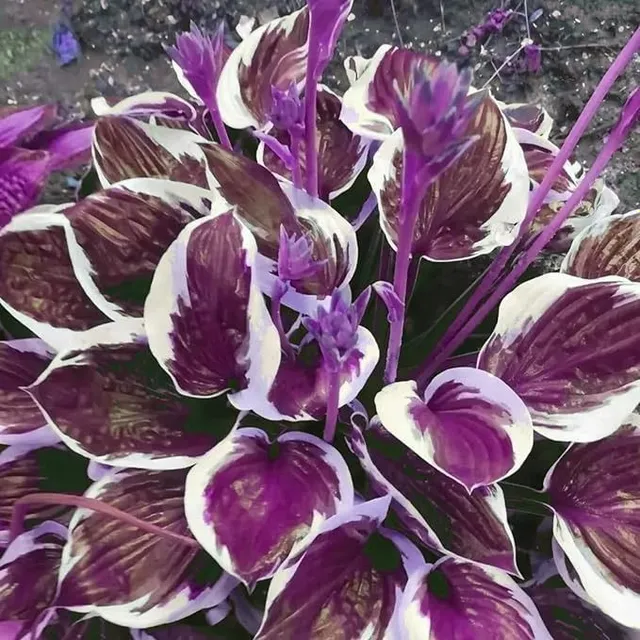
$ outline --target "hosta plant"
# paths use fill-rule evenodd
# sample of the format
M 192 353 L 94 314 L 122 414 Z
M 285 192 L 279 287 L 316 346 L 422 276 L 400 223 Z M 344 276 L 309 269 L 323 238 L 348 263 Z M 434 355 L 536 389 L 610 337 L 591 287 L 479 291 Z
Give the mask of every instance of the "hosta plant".
M 640 212 L 610 215 L 619 201 L 598 176 L 638 119 L 640 94 L 634 90 L 592 167 L 585 171 L 571 155 L 607 90 L 639 49 L 640 31 L 623 49 L 560 149 L 549 140 L 551 118 L 539 105 L 506 105 L 472 84 L 471 71 L 415 51 L 383 46 L 369 59 L 345 59 L 349 86 L 342 96 L 320 82 L 352 5 L 349 0 L 309 0 L 307 7 L 259 27 L 231 49 L 221 30 L 211 36 L 194 27 L 168 50 L 186 94 L 150 92 L 116 101 L 96 100 L 91 169 L 75 201 L 62 206 L 41 206 L 9 218 L 0 232 L 0 302 L 6 340 L 0 343 L 0 629 L 2 638 L 261 639 L 568 639 L 629 637 L 640 625 L 640 422 L 633 412 L 640 398 Z M 544 251 L 567 251 L 560 271 L 535 276 L 528 267 Z

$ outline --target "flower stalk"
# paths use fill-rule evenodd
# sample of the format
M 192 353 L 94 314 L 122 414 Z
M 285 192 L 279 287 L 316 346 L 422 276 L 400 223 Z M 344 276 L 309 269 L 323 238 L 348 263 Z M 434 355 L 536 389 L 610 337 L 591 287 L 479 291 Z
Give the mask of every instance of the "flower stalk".
M 388 385 L 396 380 L 405 318 L 407 286 L 411 254 L 411 248 L 415 226 L 419 211 L 421 189 L 419 194 L 414 179 L 419 166 L 419 157 L 406 148 L 404 153 L 401 222 L 393 280 L 395 293 L 401 305 L 399 313 L 391 323 L 388 349 L 384 375 L 384 380 Z

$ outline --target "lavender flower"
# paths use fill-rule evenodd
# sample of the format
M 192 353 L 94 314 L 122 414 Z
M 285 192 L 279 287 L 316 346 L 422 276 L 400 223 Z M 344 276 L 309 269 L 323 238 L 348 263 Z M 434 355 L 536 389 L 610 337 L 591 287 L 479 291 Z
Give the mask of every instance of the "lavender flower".
M 419 159 L 420 175 L 411 178 L 420 180 L 424 188 L 460 156 L 475 140 L 464 135 L 471 119 L 485 96 L 482 91 L 468 96 L 472 73 L 468 68 L 458 72 L 455 64 L 443 62 L 434 69 L 431 73 L 421 66 L 416 66 L 413 78 L 413 88 L 406 99 L 398 89 L 398 113 L 407 151 L 415 154 Z
M 313 259 L 312 250 L 312 245 L 302 233 L 298 238 L 294 235 L 290 236 L 286 231 L 283 225 L 280 229 L 280 239 L 278 257 L 278 276 L 283 281 L 299 281 L 316 275 L 324 266 L 328 260 L 323 260 L 317 261 Z
M 360 295 L 352 305 L 348 304 L 340 293 L 336 292 L 332 296 L 329 311 L 322 307 L 318 309 L 316 318 L 306 318 L 302 321 L 304 325 L 317 342 L 323 354 L 325 365 L 330 372 L 337 373 L 345 366 L 356 369 L 361 355 L 355 348 L 357 341 L 356 332 L 361 322 L 369 302 L 371 290 L 367 288 Z
M 213 36 L 201 31 L 196 25 L 192 23 L 190 32 L 182 34 L 177 37 L 175 46 L 165 48 L 168 54 L 181 71 L 186 81 L 185 85 L 192 95 L 200 99 L 210 111 L 220 141 L 227 147 L 232 148 L 219 112 L 216 95 L 220 75 L 228 54 L 224 42 L 224 24 L 222 22 Z

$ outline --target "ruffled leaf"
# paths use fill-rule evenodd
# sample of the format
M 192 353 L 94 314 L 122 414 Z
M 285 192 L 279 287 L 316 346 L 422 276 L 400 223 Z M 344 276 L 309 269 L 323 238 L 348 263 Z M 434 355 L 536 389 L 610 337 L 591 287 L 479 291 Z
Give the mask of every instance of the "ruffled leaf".
M 408 533 L 435 552 L 451 554 L 490 565 L 519 576 L 515 558 L 515 544 L 507 520 L 506 506 L 501 488 L 497 485 L 481 487 L 470 493 L 461 485 L 425 462 L 374 421 L 364 434 L 355 427 L 348 436 L 348 446 L 358 458 L 366 475 L 369 487 L 375 496 L 390 495 L 393 499 L 391 506 Z
M 384 638 L 392 626 L 402 590 L 410 573 L 424 563 L 417 549 L 397 534 L 378 529 L 389 507 L 389 498 L 381 498 L 363 504 L 327 520 L 304 553 L 292 556 L 273 578 L 267 597 L 267 607 L 261 628 L 256 636 L 256 640 L 272 640 L 278 638 L 312 638 L 325 639 L 341 637 L 357 640 L 368 638 Z
M 53 352 L 45 343 L 38 339 L 24 339 L 0 342 L 0 444 L 48 444 L 56 442 L 58 438 L 46 424 L 46 421 L 39 409 L 23 388 L 33 383 L 46 368 L 54 356 Z
M 104 188 L 115 183 L 132 178 L 163 178 L 192 184 L 205 188 L 209 185 L 205 161 L 198 145 L 204 139 L 194 133 L 145 124 L 125 116 L 108 116 L 98 120 L 94 131 L 93 150 L 94 165 Z
M 309 25 L 309 16 L 308 9 L 304 8 L 287 16 L 273 20 L 250 33 L 231 53 L 222 71 L 217 90 L 217 101 L 221 116 L 228 126 L 239 129 L 250 127 L 260 128 L 267 124 L 270 118 L 272 96 L 271 91 L 272 86 L 284 91 L 292 82 L 297 83 L 303 81 L 306 70 L 306 44 Z
M 56 348 L 64 348 L 77 332 L 105 323 L 108 319 L 89 298 L 77 280 L 73 268 L 67 241 L 71 233 L 69 222 L 62 214 L 29 212 L 14 218 L 10 224 L 0 231 L 0 262 L 2 274 L 0 281 L 0 304 L 14 317 L 46 342 Z
M 448 557 L 440 560 L 429 568 L 417 572 L 411 576 L 403 596 L 403 636 L 409 640 L 456 638 L 473 638 L 479 640 L 506 640 L 514 638 L 521 640 L 552 640 L 532 600 L 510 577 L 498 570 L 455 558 Z
M 316 127 L 318 162 L 318 185 L 319 197 L 325 200 L 332 199 L 349 189 L 366 164 L 369 145 L 359 136 L 354 134 L 340 121 L 341 99 L 324 86 L 318 89 L 317 104 L 317 123 Z M 291 181 L 292 173 L 278 156 L 261 142 L 257 152 L 258 161 L 271 171 Z M 304 140 L 298 146 L 297 161 L 301 168 L 303 182 L 306 175 L 305 163 L 306 151 Z M 273 129 L 268 133 L 288 148 L 291 144 L 290 135 L 285 131 Z
M 477 366 L 501 378 L 519 395 L 530 411 L 535 429 L 543 435 L 554 440 L 583 442 L 596 440 L 612 433 L 640 401 L 640 285 L 619 278 L 611 277 L 590 281 L 563 274 L 547 274 L 520 285 L 502 300 L 495 329 L 479 354 Z
M 561 269 L 564 273 L 590 279 L 606 276 L 620 276 L 636 282 L 640 281 L 640 209 L 621 215 L 614 215 L 596 222 L 584 229 L 574 240 L 563 262 Z
M 478 369 L 462 367 L 443 371 L 431 381 L 422 395 L 418 394 L 416 382 L 411 381 L 394 383 L 385 387 L 376 395 L 375 404 L 382 425 L 421 458 L 471 491 L 478 487 L 494 483 L 513 473 L 522 465 L 533 445 L 533 430 L 530 416 L 525 405 L 513 391 L 499 379 Z
M 151 351 L 172 378 L 179 392 L 196 397 L 213 397 L 229 391 L 231 401 L 243 406 L 251 406 L 253 396 L 264 397 L 275 377 L 280 361 L 280 344 L 278 334 L 254 280 L 254 266 L 257 252 L 256 243 L 250 232 L 229 212 L 190 223 L 160 260 L 145 304 L 144 317 Z
M 156 267 L 165 251 L 189 222 L 212 212 L 212 206 L 219 210 L 226 210 L 226 204 L 209 191 L 186 184 L 156 179 L 133 179 L 118 184 L 90 196 L 64 211 L 74 232 L 70 244 L 72 261 L 77 278 L 93 302 L 113 321 L 126 316 L 142 317 L 144 303 Z
M 554 537 L 571 564 L 582 588 L 595 605 L 619 623 L 640 630 L 640 466 L 637 461 L 640 454 L 640 419 L 633 414 L 615 434 L 595 442 L 570 446 L 545 477 L 545 488 L 549 493 L 554 511 Z
M 190 546 L 182 545 L 93 511 L 78 509 L 69 525 L 69 540 L 63 551 L 56 604 L 74 611 L 98 615 L 112 623 L 135 628 L 142 628 L 176 621 L 202 609 L 214 606 L 226 598 L 237 582 L 222 571 L 205 552 Z M 183 507 L 183 497 L 186 472 L 182 470 L 171 471 L 122 470 L 112 472 L 93 485 L 85 494 L 169 531 L 185 536 L 190 535 Z
M 529 190 L 529 179 L 523 153 L 512 130 L 493 99 L 488 95 L 477 109 L 465 133 L 465 137 L 477 136 L 477 140 L 447 169 L 427 189 L 421 203 L 412 245 L 412 254 L 434 261 L 453 261 L 471 258 L 488 253 L 499 247 L 511 244 L 516 238 L 526 213 Z M 398 130 L 385 141 L 375 155 L 373 165 L 368 174 L 371 185 L 378 198 L 381 226 L 391 246 L 396 248 L 402 197 L 403 133 Z
M 97 462 L 118 466 L 154 469 L 174 469 L 188 467 L 226 436 L 234 426 L 238 414 L 227 407 L 224 398 L 206 401 L 193 400 L 177 393 L 171 380 L 151 354 L 140 324 L 122 322 L 97 328 L 84 334 L 82 347 L 60 354 L 47 369 L 27 390 L 45 415 L 51 427 L 70 449 Z
M 353 486 L 346 463 L 333 447 L 314 436 L 290 431 L 271 442 L 267 434 L 259 429 L 243 428 L 235 431 L 200 461 L 189 474 L 186 487 L 185 508 L 191 531 L 202 545 L 226 571 L 251 586 L 259 580 L 270 578 L 290 553 L 301 551 L 309 538 L 325 520 L 353 504 Z

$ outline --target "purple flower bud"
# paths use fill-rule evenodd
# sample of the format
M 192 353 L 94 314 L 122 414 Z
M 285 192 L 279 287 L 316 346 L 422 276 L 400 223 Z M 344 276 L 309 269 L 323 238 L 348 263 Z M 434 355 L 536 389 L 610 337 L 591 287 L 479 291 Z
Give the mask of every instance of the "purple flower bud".
M 466 130 L 477 108 L 485 97 L 483 91 L 467 96 L 471 81 L 471 71 L 467 68 L 459 72 L 456 65 L 446 62 L 442 62 L 431 70 L 421 65 L 416 66 L 414 73 L 414 86 L 408 97 L 403 97 L 400 91 L 396 88 L 398 99 L 398 116 L 407 148 L 419 156 L 423 165 L 431 168 L 431 175 L 424 175 L 420 177 L 430 181 L 447 168 L 468 147 L 472 140 L 464 136 Z
M 270 117 L 275 127 L 280 130 L 289 131 L 296 130 L 302 134 L 304 127 L 304 104 L 300 97 L 298 89 L 295 83 L 291 82 L 289 86 L 286 90 L 279 89 L 275 86 L 271 86 L 272 96 L 272 105 Z
M 326 260 L 318 261 L 314 261 L 312 253 L 312 245 L 303 234 L 296 239 L 295 235 L 289 236 L 284 228 L 281 224 L 280 231 L 280 236 L 278 256 L 278 276 L 283 281 L 298 281 L 315 275 L 326 264 Z
M 224 44 L 224 23 L 220 24 L 214 35 L 205 33 L 192 23 L 190 32 L 177 35 L 175 46 L 167 47 L 166 52 L 181 69 L 186 79 L 191 85 L 194 91 L 209 108 L 216 103 L 216 90 L 220 73 L 229 53 Z
M 360 360 L 363 354 L 355 348 L 357 343 L 357 331 L 369 301 L 371 291 L 368 286 L 360 295 L 352 305 L 348 304 L 337 289 L 332 295 L 329 311 L 322 307 L 318 309 L 316 319 L 304 318 L 303 324 L 318 343 L 323 355 L 325 364 L 330 371 L 340 371 L 345 364 L 350 368 L 358 369 Z

